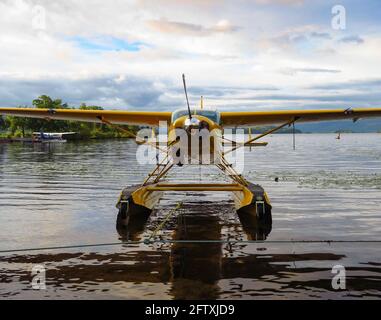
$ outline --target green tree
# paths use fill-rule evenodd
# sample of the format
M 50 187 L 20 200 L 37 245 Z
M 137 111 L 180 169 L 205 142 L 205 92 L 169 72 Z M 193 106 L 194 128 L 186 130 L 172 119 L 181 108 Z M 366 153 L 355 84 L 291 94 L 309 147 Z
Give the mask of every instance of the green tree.
M 9 117 L 8 119 L 9 123 L 9 127 L 12 134 L 13 135 L 15 135 L 16 131 L 20 130 L 23 138 L 24 136 L 25 138 L 27 128 L 28 128 L 29 119 L 28 118 L 18 117 Z
M 69 125 L 67 121 L 54 120 L 34 119 L 30 122 L 29 126 L 32 131 L 40 131 L 40 130 L 53 132 L 51 131 L 68 131 Z M 63 104 L 61 99 L 53 99 L 46 95 L 42 95 L 35 99 L 34 99 L 32 103 L 36 108 L 43 109 L 70 109 L 66 103 Z
M 112 138 L 129 137 L 132 136 L 115 128 L 101 123 L 91 123 L 76 121 L 50 120 L 42 119 L 15 117 L 9 116 L 5 118 L 3 127 L 14 137 L 22 135 L 24 137 L 34 131 L 62 132 L 67 131 L 73 131 L 78 133 L 80 138 Z M 35 108 L 42 109 L 71 109 L 66 103 L 62 103 L 62 99 L 53 99 L 46 95 L 42 95 L 35 99 L 34 99 L 32 103 Z M 83 102 L 79 107 L 80 110 L 103 110 L 103 108 L 99 106 L 88 106 Z M 123 126 L 132 132 L 136 132 L 137 127 L 133 126 Z
M 103 110 L 103 108 L 99 106 L 87 106 L 86 103 L 81 103 L 80 107 L 78 108 L 81 110 Z
M 46 95 L 42 95 L 35 99 L 34 99 L 32 103 L 36 108 L 47 109 L 68 109 L 68 105 L 66 103 L 62 104 L 62 100 L 60 99 L 56 99 L 54 100 L 50 97 Z

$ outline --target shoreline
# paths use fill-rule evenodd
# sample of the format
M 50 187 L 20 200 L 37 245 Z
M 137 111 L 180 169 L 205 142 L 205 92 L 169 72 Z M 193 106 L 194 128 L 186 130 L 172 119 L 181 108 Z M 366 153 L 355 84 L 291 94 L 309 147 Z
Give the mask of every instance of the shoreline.
M 68 139 L 64 139 L 70 142 L 76 141 L 74 142 L 82 141 L 101 140 L 110 140 L 129 139 L 135 139 L 135 137 L 97 137 L 93 138 L 84 138 Z M 6 138 L 0 137 L 0 143 L 41 143 L 39 142 L 35 142 L 30 138 L 26 138 L 16 137 Z
M 135 139 L 135 137 L 122 137 L 124 136 L 116 137 L 104 137 L 98 136 L 100 137 L 79 137 L 72 139 L 64 139 L 70 142 L 76 141 L 74 142 L 83 141 L 91 141 L 106 140 Z M 39 143 L 37 142 L 33 142 L 32 138 L 28 137 L 0 137 L 0 144 L 11 143 Z M 327 135 L 334 135 L 338 133 L 336 132 L 300 132 L 295 134 L 300 135 L 308 135 L 312 134 Z M 381 132 L 343 132 L 341 133 L 347 135 L 352 134 L 381 134 Z M 288 135 L 286 134 L 292 135 L 292 133 L 276 133 L 274 134 L 281 135 Z

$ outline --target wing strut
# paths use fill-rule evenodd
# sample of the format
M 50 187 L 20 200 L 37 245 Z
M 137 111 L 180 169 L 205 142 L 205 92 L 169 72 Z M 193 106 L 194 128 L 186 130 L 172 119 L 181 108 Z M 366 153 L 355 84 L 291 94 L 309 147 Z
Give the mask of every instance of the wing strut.
M 224 151 L 224 155 L 228 154 L 234 151 L 239 148 L 247 145 L 261 138 L 277 131 L 281 129 L 286 126 L 289 126 L 295 123 L 299 118 L 300 117 L 296 117 L 291 120 L 277 127 L 272 129 L 249 140 L 236 146 L 229 150 L 225 152 Z
M 102 116 L 98 116 L 97 118 L 103 123 L 108 125 L 118 130 L 126 133 L 134 137 L 135 138 L 137 138 L 136 134 L 135 134 L 131 131 L 124 128 L 109 121 Z M 147 141 L 143 143 L 151 146 L 164 153 L 167 153 L 167 150 L 164 150 L 158 146 L 156 144 L 149 141 Z

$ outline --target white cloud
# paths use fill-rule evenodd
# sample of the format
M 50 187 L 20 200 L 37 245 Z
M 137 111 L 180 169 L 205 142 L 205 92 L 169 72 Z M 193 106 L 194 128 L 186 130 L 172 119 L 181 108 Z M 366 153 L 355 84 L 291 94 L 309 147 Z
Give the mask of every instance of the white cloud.
M 263 4 L 274 4 L 291 5 L 300 5 L 304 3 L 304 0 L 255 0 L 256 3 Z
M 174 108 L 182 103 L 181 82 L 181 73 L 187 73 L 189 89 L 205 87 L 209 95 L 205 101 L 223 108 L 242 106 L 253 107 L 279 107 L 290 106 L 290 100 L 272 99 L 247 87 L 277 87 L 280 97 L 291 92 L 302 97 L 316 97 L 310 88 L 328 84 L 341 83 L 366 78 L 376 78 L 381 72 L 381 38 L 380 25 L 372 26 L 372 32 L 367 32 L 366 28 L 349 32 L 338 32 L 330 29 L 328 7 L 323 20 L 320 12 L 316 18 L 301 14 L 290 23 L 290 15 L 297 11 L 303 13 L 307 7 L 316 5 L 321 13 L 321 5 L 304 3 L 300 1 L 273 1 L 267 0 L 230 2 L 226 1 L 144 1 L 101 0 L 87 1 L 8 0 L 0 2 L 0 56 L 2 85 L 1 104 L 28 104 L 32 96 L 49 92 L 65 101 L 103 104 L 111 107 L 164 108 Z M 38 4 L 46 10 L 46 30 L 33 28 L 34 7 Z M 102 46 L 112 43 L 108 50 L 90 50 L 93 39 L 102 39 Z M 295 99 L 295 106 L 302 107 L 318 103 L 319 99 L 312 100 Z M 136 50 L 125 50 L 124 44 L 139 43 Z M 217 87 L 244 88 L 240 90 L 211 91 Z M 349 13 L 352 7 L 349 1 L 347 7 Z M 281 10 L 273 4 L 284 5 Z M 365 92 L 366 88 L 360 88 L 358 93 Z M 125 79 L 139 79 L 139 81 L 129 81 Z M 193 101 L 199 100 L 194 94 Z M 367 24 L 365 20 L 357 23 Z
M 207 36 L 212 35 L 218 33 L 228 33 L 236 31 L 239 29 L 237 26 L 233 26 L 228 20 L 221 20 L 215 25 L 210 27 L 206 27 L 198 24 L 186 23 L 183 22 L 169 21 L 165 19 L 159 20 L 151 20 L 147 22 L 150 27 L 155 31 L 168 34 L 174 34 L 182 36 Z

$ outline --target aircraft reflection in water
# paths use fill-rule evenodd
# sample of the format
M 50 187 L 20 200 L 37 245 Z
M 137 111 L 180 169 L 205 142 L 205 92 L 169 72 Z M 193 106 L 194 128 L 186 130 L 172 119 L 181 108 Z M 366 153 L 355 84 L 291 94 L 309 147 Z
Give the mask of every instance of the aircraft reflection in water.
M 50 296 L 63 294 L 70 297 L 75 296 L 87 297 L 109 291 L 122 292 L 124 298 L 136 297 L 140 283 L 144 284 L 144 289 L 139 295 L 166 297 L 177 299 L 214 299 L 229 296 L 259 296 L 277 293 L 281 296 L 283 291 L 298 290 L 303 294 L 312 287 L 330 291 L 330 281 L 324 278 L 318 281 L 304 282 L 297 276 L 290 278 L 290 266 L 297 261 L 307 262 L 307 266 L 301 266 L 297 269 L 292 269 L 294 274 L 308 274 L 325 271 L 330 276 L 330 269 L 322 267 L 315 268 L 308 265 L 308 261 L 325 261 L 330 265 L 346 256 L 329 253 L 311 253 L 295 254 L 285 253 L 277 254 L 243 253 L 249 245 L 242 243 L 233 243 L 239 238 L 229 238 L 233 241 L 229 246 L 226 242 L 213 242 L 193 243 L 175 242 L 155 249 L 142 245 L 127 245 L 123 252 L 93 253 L 65 253 L 9 256 L 1 259 L 2 267 L 1 281 L 6 283 L 18 276 L 18 283 L 29 286 L 32 277 L 25 267 L 25 263 L 30 264 L 45 263 L 49 268 L 46 277 Z M 175 221 L 169 223 L 173 230 L 166 230 L 172 240 L 190 240 L 194 239 L 211 240 L 222 240 L 231 237 L 226 231 L 241 227 L 239 222 L 227 222 L 222 219 L 232 208 L 225 204 L 218 208 L 212 203 L 203 202 L 201 211 L 199 203 L 187 203 Z M 130 220 L 128 226 L 117 226 L 120 237 L 125 240 L 141 240 L 146 221 L 140 220 Z M 264 240 L 271 230 L 271 224 L 261 226 L 253 221 L 241 220 L 247 238 Z M 257 286 L 265 277 L 270 285 L 271 291 L 268 284 L 263 287 Z M 356 280 L 359 286 L 365 283 L 363 277 Z M 20 271 L 14 268 L 16 263 L 21 263 Z M 250 288 L 253 279 L 256 287 Z M 237 231 L 231 234 L 237 237 Z M 374 288 L 374 282 L 369 287 Z M 5 296 L 0 288 L 0 294 Z M 229 284 L 223 283 L 226 279 Z M 240 283 L 241 278 L 245 284 Z
M 219 290 L 217 283 L 225 272 L 232 270 L 237 270 L 237 276 L 241 271 L 244 276 L 247 271 L 234 267 L 234 259 L 223 258 L 223 246 L 228 245 L 223 242 L 207 242 L 207 240 L 221 240 L 225 238 L 222 233 L 221 212 L 222 208 L 218 208 L 215 204 L 201 203 L 189 203 L 182 208 L 177 218 L 171 240 L 201 240 L 206 241 L 201 243 L 189 242 L 175 242 L 171 243 L 167 260 L 172 288 L 171 292 L 173 296 L 179 299 L 200 298 L 218 298 Z M 272 224 L 271 217 L 264 220 L 259 221 L 257 217 L 243 214 L 239 214 L 240 221 L 248 239 L 253 240 L 265 240 L 271 230 Z M 136 215 L 131 218 L 126 226 L 119 216 L 117 220 L 117 230 L 122 240 L 140 240 L 149 216 L 149 212 L 144 215 Z M 247 264 L 244 269 L 254 267 Z

